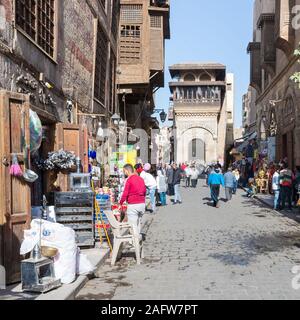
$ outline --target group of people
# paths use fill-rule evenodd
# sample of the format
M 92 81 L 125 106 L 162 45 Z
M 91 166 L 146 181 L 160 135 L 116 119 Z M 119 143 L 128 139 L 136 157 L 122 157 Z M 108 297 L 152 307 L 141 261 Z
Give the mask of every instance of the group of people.
M 141 219 L 147 209 L 154 215 L 157 211 L 157 206 L 158 202 L 162 206 L 167 206 L 167 195 L 174 196 L 173 205 L 182 204 L 182 200 L 180 188 L 183 172 L 181 168 L 175 163 L 171 165 L 159 165 L 155 170 L 149 163 L 145 164 L 139 163 L 134 166 L 130 164 L 126 164 L 123 169 L 123 172 L 126 179 L 123 192 L 119 203 L 121 207 L 125 202 L 127 205 L 127 216 L 128 222 L 132 224 L 138 234 L 141 234 Z M 150 201 L 150 208 L 147 208 L 146 201 L 147 195 L 149 195 Z
M 287 162 L 283 162 L 275 166 L 274 172 L 272 176 L 272 188 L 274 195 L 274 210 L 284 210 L 286 206 L 286 203 L 288 203 L 288 209 L 292 211 L 293 204 L 293 200 L 296 205 L 300 206 L 300 197 L 299 199 L 300 191 L 300 167 L 296 167 L 295 173 L 291 170 Z
M 234 194 L 236 194 L 240 177 L 240 172 L 236 169 L 234 170 L 230 167 L 227 172 L 223 175 L 222 167 L 219 163 L 210 167 L 206 170 L 207 178 L 207 183 L 210 188 L 211 192 L 211 198 L 213 202 L 214 207 L 219 208 L 220 206 L 220 192 L 221 186 L 225 188 L 226 202 L 231 201 Z

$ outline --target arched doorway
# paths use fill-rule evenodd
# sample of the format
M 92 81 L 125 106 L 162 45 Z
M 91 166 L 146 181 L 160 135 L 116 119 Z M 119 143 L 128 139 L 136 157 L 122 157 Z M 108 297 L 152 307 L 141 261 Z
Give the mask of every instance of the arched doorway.
M 199 161 L 205 163 L 206 161 L 206 147 L 205 143 L 202 139 L 198 139 L 196 138 L 191 140 L 189 144 L 189 161 Z

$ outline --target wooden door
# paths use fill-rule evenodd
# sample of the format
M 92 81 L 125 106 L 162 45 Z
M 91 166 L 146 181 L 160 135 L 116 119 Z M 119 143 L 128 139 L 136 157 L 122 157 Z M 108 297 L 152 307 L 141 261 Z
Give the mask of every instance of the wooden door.
M 0 219 L 2 243 L 0 249 L 3 264 L 6 270 L 7 279 L 7 283 L 14 283 L 20 281 L 20 246 L 24 236 L 24 230 L 30 228 L 31 214 L 30 191 L 30 186 L 26 183 L 19 179 L 11 176 L 9 172 L 13 153 L 17 155 L 22 169 L 24 169 L 24 157 L 23 155 L 21 133 L 22 121 L 25 126 L 25 141 L 26 145 L 30 145 L 29 116 L 29 101 L 27 97 L 23 95 L 10 93 L 5 91 L 0 91 Z
M 83 172 L 88 173 L 88 138 L 87 127 L 83 125 L 76 125 L 60 123 L 56 128 L 56 136 L 55 149 L 58 150 L 62 149 L 65 151 L 74 152 L 77 157 L 80 157 L 83 167 Z M 66 174 L 60 173 L 57 180 L 58 184 L 59 190 L 63 192 L 69 191 L 68 188 L 68 175 Z

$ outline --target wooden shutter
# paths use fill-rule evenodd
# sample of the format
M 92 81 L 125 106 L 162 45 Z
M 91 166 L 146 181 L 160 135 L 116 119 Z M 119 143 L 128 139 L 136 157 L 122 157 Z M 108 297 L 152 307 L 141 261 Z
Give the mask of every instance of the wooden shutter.
M 88 171 L 88 139 L 87 130 L 86 126 L 80 125 L 74 125 L 61 123 L 57 125 L 56 132 L 56 145 L 55 149 L 58 150 L 62 149 L 65 151 L 74 152 L 77 157 L 79 156 L 82 162 L 83 170 L 86 174 Z M 60 173 L 58 176 L 58 186 L 57 186 L 60 191 L 64 192 L 68 191 L 68 174 Z
M 21 133 L 22 121 L 25 126 L 25 141 L 26 145 L 30 145 L 29 116 L 29 101 L 27 97 L 23 95 L 9 93 L 5 91 L 0 91 L 0 223 L 1 227 L 0 248 L 0 259 L 6 270 L 7 279 L 7 283 L 14 283 L 20 281 L 20 249 L 21 243 L 24 237 L 24 230 L 30 228 L 31 214 L 30 191 L 30 185 L 17 178 L 11 176 L 9 172 L 13 153 L 17 155 L 22 169 L 24 169 L 24 159 L 21 140 Z

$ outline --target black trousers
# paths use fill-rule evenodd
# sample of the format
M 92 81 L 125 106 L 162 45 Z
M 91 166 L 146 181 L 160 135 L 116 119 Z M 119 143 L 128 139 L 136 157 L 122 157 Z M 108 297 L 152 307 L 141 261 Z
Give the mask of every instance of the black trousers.
M 292 209 L 292 189 L 291 187 L 283 186 L 281 188 L 281 196 L 280 194 L 281 202 L 281 209 L 285 209 L 286 203 L 287 202 L 288 202 L 289 208 Z
M 186 180 L 186 187 L 190 187 L 191 181 L 191 177 L 188 177 L 187 175 Z
M 214 203 L 215 208 L 216 207 L 219 201 L 220 189 L 220 185 L 211 185 L 211 197 Z
M 198 180 L 194 179 L 191 180 L 192 186 L 192 188 L 196 188 L 197 186 Z

